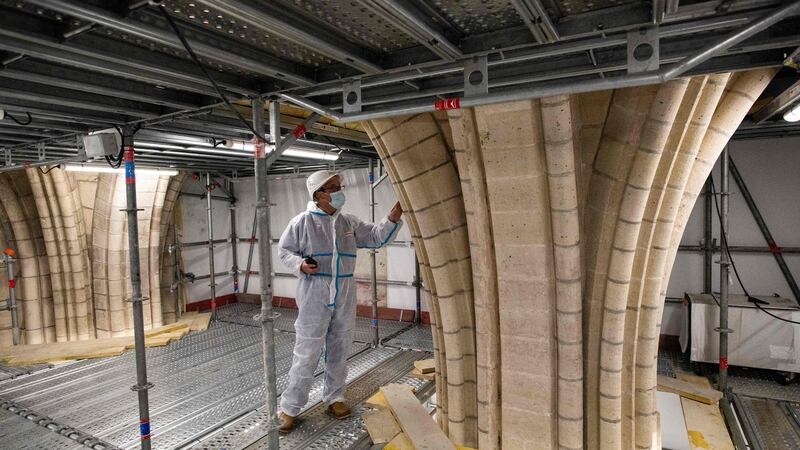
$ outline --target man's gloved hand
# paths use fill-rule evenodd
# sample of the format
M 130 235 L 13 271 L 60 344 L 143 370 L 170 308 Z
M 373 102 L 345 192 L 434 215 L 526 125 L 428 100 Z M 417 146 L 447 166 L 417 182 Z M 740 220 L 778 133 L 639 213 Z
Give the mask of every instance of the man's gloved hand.
M 316 264 L 310 264 L 304 260 L 301 265 L 300 268 L 301 272 L 310 275 L 318 273 L 320 269 L 319 268 Z
M 391 210 L 388 215 L 388 218 L 391 222 L 396 223 L 399 221 L 403 212 L 399 202 L 397 202 Z

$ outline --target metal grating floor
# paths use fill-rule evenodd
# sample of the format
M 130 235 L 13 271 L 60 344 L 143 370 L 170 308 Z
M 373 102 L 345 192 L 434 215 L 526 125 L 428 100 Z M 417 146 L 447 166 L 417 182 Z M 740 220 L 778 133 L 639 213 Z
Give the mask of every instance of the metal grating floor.
M 184 448 L 194 445 L 198 448 L 242 448 L 261 436 L 257 425 L 264 415 L 257 410 L 263 403 L 264 391 L 261 366 L 260 325 L 251 317 L 259 311 L 256 305 L 235 303 L 218 309 L 220 320 L 201 333 L 192 333 L 181 340 L 165 347 L 147 349 L 149 379 L 155 384 L 150 396 L 153 445 L 155 449 Z M 74 362 L 51 368 L 39 368 L 34 374 L 24 370 L 8 375 L 15 377 L 0 380 L 0 401 L 13 402 L 41 416 L 49 416 L 60 424 L 122 448 L 136 448 L 138 444 L 138 416 L 136 398 L 129 389 L 135 379 L 134 353 L 130 351 L 118 357 Z M 357 406 L 368 389 L 370 394 L 383 384 L 398 380 L 415 386 L 423 382 L 405 376 L 414 360 L 429 357 L 428 353 L 402 351 L 395 348 L 373 348 L 355 341 L 351 347 L 348 398 Z M 361 420 L 356 415 L 352 421 L 328 423 L 323 407 L 317 404 L 321 398 L 323 366 L 320 362 L 310 397 L 309 421 L 304 433 L 298 433 L 282 444 L 282 448 L 303 437 L 303 446 L 311 445 L 312 440 L 334 439 L 338 442 L 363 440 L 366 435 Z M 6 410 L 0 417 L 0 448 L 82 448 L 78 443 Z M 293 326 L 297 310 L 281 309 L 276 325 L 276 356 L 279 393 L 286 386 L 294 342 Z M 383 339 L 400 337 L 404 332 L 419 333 L 404 323 L 381 321 Z M 354 338 L 370 338 L 369 319 L 359 320 L 359 329 Z M 229 439 L 232 432 L 242 439 Z M 16 433 L 24 428 L 28 433 Z M 24 436 L 24 442 L 14 441 Z M 289 448 L 303 447 L 292 444 Z
M 741 416 L 746 431 L 754 449 L 759 450 L 795 450 L 800 448 L 800 403 L 750 397 L 737 394 L 734 398 L 734 403 Z
M 51 431 L 25 418 L 4 409 L 0 407 L 0 448 L 6 449 L 23 450 L 43 449 L 52 450 L 70 450 L 85 449 L 86 447 L 72 440 L 53 431 Z
M 404 330 L 395 336 L 383 342 L 386 345 L 399 348 L 421 351 L 433 352 L 432 332 L 430 325 L 416 325 Z

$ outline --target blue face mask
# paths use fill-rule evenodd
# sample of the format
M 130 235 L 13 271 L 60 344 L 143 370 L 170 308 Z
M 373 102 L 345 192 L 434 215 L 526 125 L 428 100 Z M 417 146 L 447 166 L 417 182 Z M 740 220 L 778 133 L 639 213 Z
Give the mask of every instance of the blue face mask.
M 337 210 L 340 210 L 344 205 L 346 201 L 345 195 L 342 191 L 338 191 L 330 194 L 331 199 L 330 202 L 331 206 Z

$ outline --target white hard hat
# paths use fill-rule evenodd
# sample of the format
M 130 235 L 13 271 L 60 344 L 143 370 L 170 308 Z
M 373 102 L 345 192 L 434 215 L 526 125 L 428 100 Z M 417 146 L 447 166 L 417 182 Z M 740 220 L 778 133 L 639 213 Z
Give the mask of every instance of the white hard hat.
M 314 199 L 314 193 L 320 189 L 327 182 L 333 178 L 339 176 L 336 172 L 327 170 L 321 170 L 313 173 L 307 178 L 306 183 L 307 189 L 310 197 L 313 202 Z

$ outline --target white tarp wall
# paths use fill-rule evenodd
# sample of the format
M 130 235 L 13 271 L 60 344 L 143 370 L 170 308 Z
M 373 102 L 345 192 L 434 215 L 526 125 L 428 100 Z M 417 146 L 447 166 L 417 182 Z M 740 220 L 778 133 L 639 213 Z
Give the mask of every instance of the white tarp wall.
M 271 230 L 273 239 L 278 239 L 289 221 L 296 215 L 305 210 L 309 199 L 305 184 L 305 177 L 270 180 L 271 214 Z M 407 244 L 386 246 L 377 254 L 379 278 L 412 283 L 415 273 L 414 249 L 408 244 L 411 240 L 408 227 L 402 227 L 395 241 Z M 179 231 L 183 243 L 207 241 L 206 200 L 197 197 L 181 196 L 182 227 Z M 342 173 L 347 199 L 344 211 L 369 222 L 369 194 L 368 173 L 366 169 L 346 170 Z M 237 233 L 240 238 L 251 237 L 255 207 L 255 188 L 253 178 L 244 178 L 235 183 Z M 415 288 L 409 286 L 379 285 L 379 297 L 381 306 L 411 310 L 415 309 L 416 299 Z M 182 253 L 185 272 L 193 272 L 196 276 L 208 274 L 208 249 L 204 246 L 183 248 Z M 230 234 L 229 204 L 216 200 L 212 202 L 214 239 L 228 238 Z M 376 221 L 382 219 L 396 201 L 390 182 L 387 178 L 376 189 Z M 225 243 L 215 247 L 215 268 L 216 272 L 229 271 L 232 265 L 231 244 Z M 210 299 L 209 280 L 200 280 L 188 285 L 188 303 Z M 273 281 L 274 295 L 295 298 L 295 278 L 276 276 Z M 356 277 L 369 278 L 369 253 L 360 249 Z M 233 285 L 231 276 L 217 278 L 217 296 L 233 293 Z M 243 272 L 246 268 L 250 244 L 242 241 L 238 246 L 238 265 Z M 273 243 L 273 273 L 288 273 L 289 269 L 282 264 L 277 255 L 277 243 Z M 197 181 L 189 180 L 182 190 L 197 193 L 204 193 L 204 178 Z M 247 293 L 256 294 L 260 292 L 260 275 L 251 275 Z M 359 298 L 362 302 L 369 293 L 367 283 L 359 283 Z M 257 244 L 254 249 L 251 270 L 259 271 Z M 245 274 L 240 276 L 240 292 L 244 289 Z M 213 195 L 223 195 L 217 188 Z
M 730 142 L 729 152 L 779 247 L 800 247 L 800 178 L 797 174 L 800 169 L 800 137 L 778 139 L 734 140 Z M 770 295 L 774 293 L 790 299 L 794 298 L 771 253 L 733 253 L 733 258 L 745 286 L 752 295 Z M 736 184 L 731 176 L 728 238 L 730 246 L 757 246 L 766 247 L 766 243 L 749 209 Z M 698 252 L 679 252 L 672 273 L 667 293 L 667 297 L 682 298 L 685 292 L 698 293 L 703 292 L 703 254 Z M 704 199 L 699 197 L 683 235 L 682 245 L 699 245 L 703 238 Z M 661 334 L 680 335 L 681 313 L 681 304 L 669 303 L 665 309 Z M 800 282 L 800 254 L 784 254 L 786 262 L 796 279 Z M 712 286 L 714 292 L 719 292 L 719 264 L 714 264 L 712 270 L 713 277 Z M 713 235 L 720 245 L 719 224 L 714 209 Z M 731 272 L 730 293 L 743 293 Z M 712 172 L 718 191 L 720 187 L 719 161 Z M 719 255 L 715 254 L 713 260 L 717 262 Z

